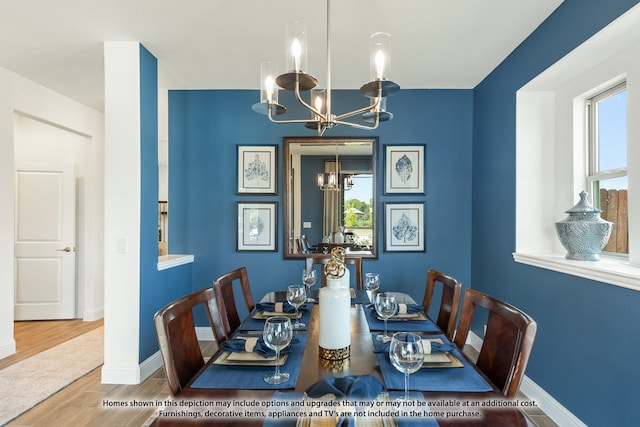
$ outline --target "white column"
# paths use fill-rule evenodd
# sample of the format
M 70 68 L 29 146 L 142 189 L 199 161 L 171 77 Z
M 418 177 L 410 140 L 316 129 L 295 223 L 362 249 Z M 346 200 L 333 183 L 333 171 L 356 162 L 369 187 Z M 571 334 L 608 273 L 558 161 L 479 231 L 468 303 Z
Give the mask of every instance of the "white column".
M 102 383 L 136 384 L 140 382 L 139 361 L 140 261 L 140 53 L 140 45 L 136 42 L 105 42 L 104 49 L 105 75 L 105 240 L 105 337 L 104 352 L 105 360 L 102 372 Z

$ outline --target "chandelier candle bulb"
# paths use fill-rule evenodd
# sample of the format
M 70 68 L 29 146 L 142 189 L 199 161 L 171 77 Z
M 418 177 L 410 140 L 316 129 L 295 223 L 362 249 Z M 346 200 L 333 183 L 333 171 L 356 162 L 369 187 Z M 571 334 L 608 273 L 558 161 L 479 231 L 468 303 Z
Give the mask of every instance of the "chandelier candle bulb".
M 275 82 L 275 78 L 278 74 L 278 67 L 276 63 L 269 61 L 261 62 L 261 96 L 260 103 L 278 103 L 278 91 Z
M 344 263 L 345 253 L 343 248 L 337 247 L 331 251 L 331 260 L 324 267 L 324 273 L 327 277 L 327 285 L 319 290 L 319 344 L 320 358 L 327 360 L 344 360 L 350 358 L 350 274 Z
M 387 80 L 389 77 L 389 51 L 390 37 L 389 33 L 379 32 L 370 36 L 370 81 L 383 80 Z
M 286 29 L 286 57 L 288 62 L 287 69 L 293 72 L 298 73 L 304 72 L 306 68 L 307 46 L 307 29 L 305 24 L 299 21 L 294 21 L 287 24 Z

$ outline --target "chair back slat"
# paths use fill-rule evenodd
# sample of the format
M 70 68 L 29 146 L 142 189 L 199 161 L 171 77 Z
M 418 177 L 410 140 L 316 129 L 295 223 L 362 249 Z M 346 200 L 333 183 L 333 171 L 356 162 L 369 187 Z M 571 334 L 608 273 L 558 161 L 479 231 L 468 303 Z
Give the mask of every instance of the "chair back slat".
M 425 309 L 425 313 L 429 311 L 432 302 L 435 289 L 437 283 L 442 284 L 442 295 L 436 323 L 445 333 L 447 337 L 451 340 L 453 339 L 460 303 L 462 285 L 460 281 L 453 277 L 432 269 L 429 269 L 427 276 L 427 281 L 422 305 Z
M 230 337 L 233 333 L 241 324 L 241 320 L 238 311 L 234 294 L 234 283 L 239 283 L 248 313 L 251 313 L 255 307 L 255 304 L 252 295 L 246 267 L 242 267 L 221 275 L 213 284 L 215 290 L 218 303 L 218 307 L 222 320 L 225 336 Z

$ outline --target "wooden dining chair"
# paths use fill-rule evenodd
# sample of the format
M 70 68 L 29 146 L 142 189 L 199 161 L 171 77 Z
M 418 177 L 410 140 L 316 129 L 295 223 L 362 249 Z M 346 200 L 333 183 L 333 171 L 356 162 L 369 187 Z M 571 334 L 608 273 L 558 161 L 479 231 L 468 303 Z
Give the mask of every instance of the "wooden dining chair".
M 455 343 L 462 351 L 467 338 L 476 307 L 480 307 L 488 311 L 488 316 L 485 335 L 476 365 L 502 392 L 509 399 L 515 398 L 524 375 L 537 330 L 537 323 L 525 313 L 509 304 L 485 294 L 471 289 L 465 289 L 460 319 L 455 337 Z
M 363 290 L 363 276 L 362 257 L 351 257 L 347 256 L 345 259 L 345 265 L 355 265 L 355 274 L 356 288 L 359 290 Z M 331 258 L 330 254 L 326 256 L 318 257 L 311 258 L 313 259 L 313 264 L 318 264 L 323 265 L 327 263 Z M 321 284 L 323 287 L 327 285 L 327 281 L 326 276 L 322 268 L 321 275 L 322 279 Z
M 213 285 L 218 303 L 218 308 L 221 315 L 226 337 L 230 337 L 235 330 L 241 325 L 241 320 L 238 311 L 234 294 L 234 283 L 238 283 L 242 292 L 248 314 L 251 313 L 255 306 L 251 291 L 246 267 L 242 267 L 237 269 L 227 272 L 216 279 Z
M 428 272 L 424 297 L 422 305 L 428 314 L 432 301 L 435 288 L 437 283 L 442 283 L 442 295 L 436 323 L 445 333 L 450 340 L 453 340 L 460 302 L 462 286 L 461 282 L 455 278 L 430 268 Z
M 180 392 L 205 363 L 196 334 L 193 313 L 194 307 L 203 306 L 207 314 L 215 340 L 219 343 L 225 340 L 225 336 L 221 317 L 219 311 L 214 289 L 210 287 L 195 292 L 174 301 L 159 310 L 154 316 L 154 322 L 165 372 L 171 393 L 175 396 Z

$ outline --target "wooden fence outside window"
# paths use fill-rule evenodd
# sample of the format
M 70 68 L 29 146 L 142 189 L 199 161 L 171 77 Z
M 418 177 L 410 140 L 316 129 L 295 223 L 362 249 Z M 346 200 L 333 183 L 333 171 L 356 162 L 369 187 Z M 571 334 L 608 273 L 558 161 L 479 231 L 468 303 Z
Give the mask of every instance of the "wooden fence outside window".
M 610 239 L 603 251 L 608 252 L 621 253 L 628 254 L 628 227 L 627 190 L 614 190 L 600 189 L 600 200 L 601 218 L 614 223 Z

